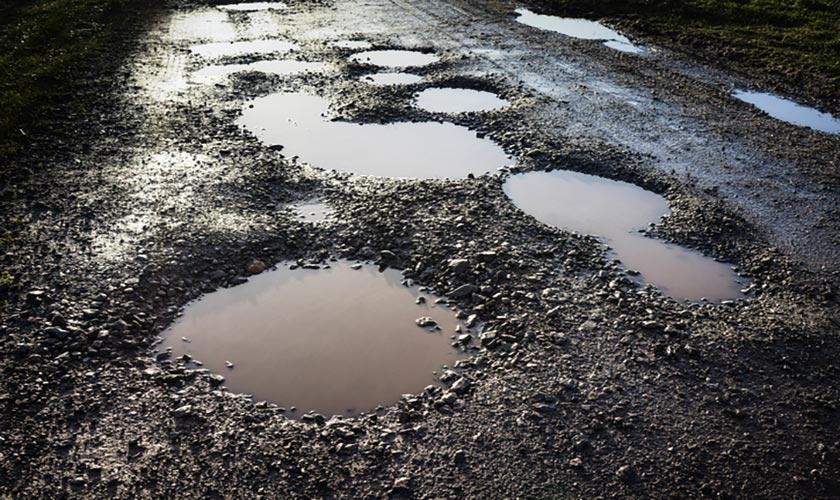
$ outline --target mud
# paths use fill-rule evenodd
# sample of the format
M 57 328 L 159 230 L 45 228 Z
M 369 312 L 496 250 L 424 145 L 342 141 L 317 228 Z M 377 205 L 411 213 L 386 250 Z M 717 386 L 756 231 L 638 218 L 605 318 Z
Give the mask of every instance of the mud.
M 516 22 L 513 2 L 339 0 L 292 3 L 284 11 L 225 12 L 192 2 L 170 2 L 157 18 L 141 19 L 114 54 L 130 54 L 118 68 L 89 75 L 92 88 L 105 89 L 86 115 L 65 117 L 72 135 L 31 138 L 33 175 L 2 185 L 3 225 L 0 384 L 0 492 L 9 497 L 405 498 L 596 497 L 834 497 L 840 495 L 838 296 L 838 137 L 778 121 L 730 95 L 752 83 L 683 61 L 662 50 L 640 57 L 588 41 L 543 33 Z M 242 283 L 254 262 L 320 265 L 336 257 L 402 270 L 404 278 L 450 299 L 483 326 L 474 341 L 479 351 L 431 384 L 372 415 L 332 419 L 326 414 L 291 420 L 277 407 L 218 387 L 209 374 L 182 362 L 157 360 L 154 343 L 191 299 Z M 329 119 L 373 125 L 434 121 L 435 115 L 411 106 L 413 94 L 430 87 L 458 87 L 493 92 L 512 104 L 493 113 L 453 115 L 451 123 L 495 143 L 517 159 L 515 167 L 454 179 L 394 179 L 318 169 L 237 125 L 247 102 L 280 92 L 314 92 L 329 102 Z M 745 300 L 715 304 L 684 304 L 634 282 L 593 237 L 547 226 L 514 207 L 501 190 L 506 173 L 558 168 L 627 181 L 665 196 L 674 212 L 648 233 L 734 264 L 750 281 Z M 232 74 L 226 85 L 185 85 L 189 74 L 211 64 L 247 64 L 272 57 L 262 54 L 224 56 L 210 61 L 188 51 L 194 45 L 270 38 L 297 43 L 294 60 L 332 64 L 336 72 L 275 75 L 253 72 Z M 411 70 L 425 79 L 410 86 L 372 86 L 358 80 L 373 66 L 347 59 L 355 52 L 328 43 L 347 39 L 371 41 L 374 50 L 413 50 L 440 58 Z M 336 216 L 316 225 L 301 220 L 289 205 L 308 199 L 325 200 Z

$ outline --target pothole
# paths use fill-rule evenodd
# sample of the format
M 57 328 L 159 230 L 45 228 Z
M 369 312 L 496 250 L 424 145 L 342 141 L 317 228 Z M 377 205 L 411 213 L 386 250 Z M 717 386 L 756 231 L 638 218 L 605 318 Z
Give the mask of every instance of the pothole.
M 832 134 L 840 134 L 840 119 L 836 118 L 829 113 L 824 113 L 812 108 L 800 105 L 792 101 L 780 98 L 771 94 L 746 91 L 734 91 L 733 96 L 758 108 L 774 118 L 799 126 L 811 128 L 815 130 Z
M 352 55 L 349 59 L 354 62 L 382 67 L 399 68 L 425 66 L 441 60 L 437 55 L 408 50 L 377 50 L 357 53 Z
M 318 223 L 323 222 L 333 217 L 335 211 L 330 206 L 323 202 L 318 200 L 309 200 L 293 204 L 292 208 L 300 220 L 311 223 Z
M 290 60 L 268 60 L 266 61 L 259 61 L 247 64 L 211 65 L 194 72 L 191 76 L 192 81 L 201 83 L 221 79 L 232 74 L 253 71 L 270 74 L 283 75 L 288 75 L 309 72 L 317 72 L 323 70 L 325 64 L 317 62 L 309 62 Z
M 704 256 L 698 252 L 644 236 L 638 232 L 670 211 L 667 201 L 662 197 L 631 184 L 568 171 L 534 172 L 511 176 L 504 185 L 504 191 L 517 207 L 544 223 L 573 231 L 600 236 L 610 246 L 626 268 L 640 273 L 643 280 L 656 286 L 664 293 L 678 300 L 698 301 L 704 299 L 714 302 L 742 297 L 741 289 L 743 285 L 731 267 Z
M 528 26 L 540 29 L 560 33 L 572 37 L 582 39 L 601 41 L 608 47 L 624 52 L 640 54 L 646 52 L 643 48 L 633 45 L 628 38 L 613 30 L 597 22 L 584 19 L 572 18 L 563 18 L 555 16 L 537 14 L 525 8 L 519 8 L 514 11 L 518 14 L 517 21 Z
M 290 52 L 298 49 L 298 45 L 292 42 L 281 40 L 252 40 L 250 41 L 224 42 L 201 44 L 190 47 L 190 51 L 205 58 L 213 58 L 238 55 L 255 54 L 284 53 Z
M 384 73 L 377 73 L 364 75 L 360 77 L 360 81 L 374 85 L 408 85 L 417 83 L 423 80 L 421 76 L 409 73 L 396 72 L 392 73 L 386 72 Z
M 467 327 L 456 318 L 454 311 L 413 286 L 403 286 L 400 272 L 390 269 L 380 273 L 373 267 L 336 261 L 329 269 L 298 269 L 282 268 L 253 277 L 246 284 L 214 292 L 188 305 L 183 314 L 166 332 L 163 345 L 169 346 L 173 357 L 189 356 L 211 372 L 225 376 L 224 384 L 232 391 L 252 394 L 254 398 L 298 409 L 297 414 L 313 411 L 323 415 L 352 415 L 396 402 L 403 393 L 416 393 L 434 382 L 433 372 L 467 355 L 451 345 L 457 329 L 465 333 Z
M 467 128 L 450 123 L 428 122 L 400 122 L 388 124 L 363 124 L 327 120 L 328 105 L 324 98 L 304 93 L 279 93 L 256 99 L 246 104 L 238 124 L 243 125 L 265 143 L 282 146 L 285 155 L 296 156 L 315 167 L 364 175 L 398 178 L 463 178 L 471 173 L 482 174 L 513 163 L 501 147 L 489 140 L 481 138 Z
M 253 2 L 251 3 L 242 3 L 219 5 L 216 8 L 229 11 L 241 11 L 246 12 L 264 10 L 280 10 L 285 9 L 288 7 L 285 3 L 279 2 Z
M 362 40 L 343 40 L 339 41 L 335 41 L 329 42 L 329 46 L 333 47 L 349 49 L 357 49 L 362 50 L 371 48 L 373 46 L 370 42 Z
M 508 101 L 502 99 L 490 92 L 459 88 L 430 88 L 424 90 L 416 95 L 416 106 L 427 111 L 445 113 L 455 113 L 488 111 L 500 109 L 509 105 Z

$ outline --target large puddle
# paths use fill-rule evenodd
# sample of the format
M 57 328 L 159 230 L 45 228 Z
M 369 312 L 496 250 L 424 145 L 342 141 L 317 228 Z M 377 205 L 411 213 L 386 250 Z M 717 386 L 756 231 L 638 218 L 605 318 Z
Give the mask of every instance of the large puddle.
M 360 78 L 360 81 L 374 85 L 384 86 L 387 85 L 408 85 L 417 83 L 423 80 L 421 76 L 409 73 L 395 72 L 393 73 L 387 72 L 385 73 L 377 73 L 365 75 Z
M 247 284 L 214 292 L 189 305 L 184 313 L 166 333 L 163 346 L 171 346 L 173 357 L 188 355 L 210 371 L 225 376 L 224 383 L 230 390 L 252 394 L 254 398 L 297 409 L 297 414 L 312 411 L 328 416 L 336 414 L 349 415 L 394 403 L 405 393 L 418 393 L 434 381 L 433 372 L 453 363 L 465 355 L 450 345 L 457 328 L 465 329 L 452 310 L 435 302 L 434 298 L 401 284 L 402 274 L 390 269 L 380 274 L 372 265 L 355 269 L 347 262 L 337 262 L 329 269 L 312 270 L 283 268 L 252 277 Z
M 462 178 L 471 173 L 478 175 L 509 165 L 512 161 L 496 143 L 479 137 L 467 128 L 450 123 L 426 122 L 401 122 L 389 124 L 362 124 L 327 120 L 328 104 L 324 98 L 304 93 L 277 93 L 247 103 L 238 122 L 267 144 L 282 145 L 285 156 L 299 156 L 301 160 L 319 168 L 372 176 L 399 178 Z
M 280 40 L 254 40 L 252 41 L 224 42 L 195 45 L 189 48 L 192 52 L 206 58 L 211 58 L 240 55 L 254 54 L 285 53 L 299 49 L 296 43 Z
M 323 63 L 288 60 L 268 60 L 266 61 L 259 61 L 247 64 L 214 65 L 208 66 L 197 71 L 191 75 L 191 80 L 195 82 L 203 82 L 219 80 L 233 74 L 253 71 L 278 75 L 288 75 L 309 72 L 316 72 L 321 71 L 324 67 Z
M 429 112 L 452 113 L 477 112 L 494 110 L 506 107 L 510 103 L 489 92 L 458 88 L 430 88 L 416 94 L 416 106 Z
M 350 56 L 350 60 L 358 63 L 367 64 L 383 67 L 397 68 L 425 66 L 433 63 L 439 61 L 439 57 L 433 54 L 429 54 L 416 51 L 404 50 L 378 50 L 362 52 Z
M 771 94 L 746 91 L 734 91 L 733 96 L 738 99 L 751 104 L 775 118 L 792 124 L 811 128 L 815 130 L 833 134 L 840 134 L 840 119 L 834 117 L 828 113 L 824 113 L 812 108 L 800 105 L 792 101 L 780 98 Z
M 583 39 L 601 41 L 608 47 L 625 52 L 634 53 L 645 53 L 644 49 L 632 44 L 628 38 L 613 30 L 597 22 L 584 19 L 570 18 L 563 18 L 555 16 L 537 14 L 525 8 L 519 8 L 514 11 L 519 15 L 516 20 L 521 23 L 536 28 L 559 33 L 576 38 Z
M 637 232 L 671 211 L 663 197 L 631 184 L 568 171 L 547 172 L 534 172 L 511 176 L 504 186 L 504 191 L 516 206 L 544 223 L 577 232 L 600 236 L 610 246 L 626 268 L 640 272 L 643 280 L 658 287 L 663 293 L 679 300 L 699 301 L 704 298 L 713 302 L 742 297 L 740 280 L 730 266 L 706 257 L 695 251 L 647 237 Z

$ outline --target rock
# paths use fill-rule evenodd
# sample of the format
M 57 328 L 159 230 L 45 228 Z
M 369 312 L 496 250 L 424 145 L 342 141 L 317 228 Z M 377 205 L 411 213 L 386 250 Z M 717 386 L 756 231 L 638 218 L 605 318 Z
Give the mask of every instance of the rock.
M 470 334 L 462 334 L 457 337 L 458 342 L 465 345 L 470 343 L 472 340 L 472 335 Z
M 354 270 L 358 270 L 362 269 L 363 265 L 360 263 L 356 263 L 352 265 L 351 264 L 350 268 Z
M 472 314 L 467 317 L 467 318 L 465 323 L 468 328 L 472 328 L 477 324 L 478 320 L 478 315 L 476 314 Z
M 424 328 L 429 327 L 433 327 L 437 326 L 437 322 L 432 318 L 428 317 L 422 317 L 415 320 L 416 324 L 420 327 Z
M 448 262 L 448 268 L 457 275 L 461 275 L 467 272 L 469 268 L 469 262 L 465 259 L 453 259 Z
M 406 477 L 402 477 L 395 479 L 392 488 L 393 492 L 408 492 L 411 490 L 410 485 L 410 478 Z
M 56 312 L 51 315 L 50 319 L 51 325 L 62 328 L 67 326 L 67 322 L 65 318 L 58 312 Z
M 436 404 L 439 406 L 450 405 L 450 406 L 456 402 L 458 398 L 454 392 L 446 392 L 437 400 Z
M 453 460 L 456 465 L 462 465 L 466 463 L 467 459 L 467 453 L 463 450 L 460 449 L 455 452 L 453 456 Z
M 382 262 L 393 262 L 397 261 L 397 257 L 395 253 L 389 250 L 382 250 L 380 253 L 380 258 Z
M 209 377 L 209 381 L 211 385 L 215 386 L 219 386 L 220 385 L 225 381 L 225 377 L 221 375 L 217 374 L 211 374 Z
M 597 324 L 595 321 L 591 320 L 586 320 L 583 324 L 582 323 L 578 329 L 580 331 L 592 331 L 596 329 L 597 328 Z
M 266 265 L 263 261 L 259 260 L 253 260 L 246 268 L 247 273 L 253 275 L 262 273 L 266 269 Z
M 375 255 L 375 251 L 370 247 L 369 246 L 365 246 L 358 250 L 357 255 L 358 253 L 358 256 L 364 259 L 368 259 L 374 256 Z
M 116 321 L 109 326 L 109 329 L 116 332 L 122 332 L 126 331 L 129 327 L 130 326 L 127 322 L 122 319 L 121 319 L 117 321 Z
M 661 330 L 664 328 L 662 324 L 656 321 L 643 321 L 641 325 L 644 329 L 651 330 Z
M 177 417 L 181 417 L 181 418 L 189 416 L 192 412 L 192 406 L 188 404 L 177 408 L 173 410 L 173 414 Z
M 61 328 L 57 327 L 49 327 L 44 330 L 46 334 L 52 336 L 61 340 L 66 339 L 69 334 L 69 332 Z
M 450 388 L 451 391 L 457 394 L 463 394 L 467 392 L 471 385 L 470 380 L 464 377 L 461 377 L 453 383 L 453 384 Z
M 221 270 L 218 270 L 213 272 L 209 274 L 209 279 L 213 280 L 217 280 L 222 278 L 226 276 L 225 272 Z
M 459 298 L 467 296 L 478 291 L 480 288 L 472 284 L 464 284 L 454 289 L 445 295 L 451 298 Z
M 477 256 L 478 260 L 482 262 L 491 262 L 496 259 L 498 255 L 495 251 L 484 251 L 477 254 Z
M 635 482 L 637 480 L 637 476 L 635 471 L 632 467 L 628 465 L 624 465 L 619 468 L 616 472 L 616 474 L 623 483 L 628 484 Z

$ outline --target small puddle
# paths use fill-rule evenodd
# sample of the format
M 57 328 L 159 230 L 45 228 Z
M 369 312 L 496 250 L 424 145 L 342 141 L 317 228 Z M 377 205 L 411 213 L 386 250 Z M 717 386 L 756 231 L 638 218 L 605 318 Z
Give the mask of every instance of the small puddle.
M 314 223 L 319 223 L 328 220 L 334 215 L 334 211 L 331 207 L 324 203 L 319 201 L 309 201 L 305 202 L 302 202 L 292 205 L 292 208 L 299 218 L 305 222 Z
M 221 5 L 215 6 L 219 9 L 230 11 L 242 11 L 246 12 L 264 10 L 280 10 L 285 9 L 288 7 L 285 3 L 279 2 L 255 2 L 251 3 L 242 3 Z
M 372 47 L 371 43 L 367 41 L 343 40 L 345 41 L 334 41 L 327 44 L 332 47 L 351 49 L 360 49 L 358 50 L 368 49 Z
M 360 81 L 374 85 L 408 85 L 417 83 L 423 80 L 423 77 L 414 74 L 397 72 L 398 73 L 377 73 L 365 75 L 360 77 Z
M 429 112 L 452 113 L 477 112 L 494 110 L 503 108 L 509 105 L 508 101 L 504 100 L 489 92 L 458 88 L 430 88 L 416 94 L 416 106 Z
M 191 75 L 191 80 L 195 82 L 206 82 L 221 79 L 232 74 L 252 71 L 270 74 L 283 75 L 297 74 L 307 72 L 316 72 L 320 71 L 324 68 L 324 64 L 315 62 L 308 62 L 289 60 L 271 60 L 267 61 L 259 61 L 248 64 L 214 65 L 209 66 L 195 72 Z
M 467 128 L 450 123 L 426 122 L 400 122 L 388 124 L 363 124 L 327 120 L 328 104 L 324 98 L 304 93 L 278 93 L 247 102 L 239 122 L 267 144 L 282 145 L 285 156 L 298 156 L 304 161 L 318 168 L 365 175 L 396 178 L 464 178 L 470 173 L 478 175 L 511 164 L 511 160 L 498 145 L 489 140 L 480 138 Z
M 536 28 L 559 33 L 576 38 L 583 39 L 601 41 L 608 47 L 625 52 L 641 54 L 646 50 L 632 44 L 628 38 L 613 30 L 597 22 L 584 19 L 570 18 L 563 18 L 555 16 L 537 14 L 525 8 L 519 8 L 514 11 L 519 15 L 516 20 L 521 23 Z
M 400 68 L 425 66 L 441 60 L 437 55 L 407 50 L 378 50 L 358 53 L 350 56 L 350 60 L 358 63 L 367 64 L 383 67 Z
M 328 417 L 335 414 L 350 415 L 394 403 L 405 393 L 418 393 L 434 381 L 433 372 L 465 356 L 450 345 L 458 327 L 467 328 L 455 318 L 455 311 L 435 302 L 435 298 L 420 292 L 418 288 L 402 286 L 402 274 L 389 268 L 380 274 L 372 265 L 354 269 L 348 262 L 335 262 L 330 269 L 311 270 L 282 268 L 252 277 L 247 284 L 213 292 L 187 306 L 183 315 L 164 334 L 164 346 L 171 346 L 173 358 L 188 355 L 211 371 L 225 377 L 224 384 L 232 391 L 252 394 L 254 398 L 297 409 L 297 416 L 312 410 Z M 418 326 L 417 319 L 431 317 L 440 329 Z M 420 295 L 426 299 L 418 304 Z
M 644 281 L 655 285 L 664 293 L 676 299 L 698 301 L 704 298 L 713 302 L 741 297 L 739 278 L 729 265 L 718 262 L 695 251 L 647 237 L 637 232 L 671 211 L 663 197 L 631 184 L 569 171 L 547 172 L 533 172 L 511 176 L 504 186 L 504 191 L 517 207 L 544 223 L 577 232 L 600 236 L 610 246 L 626 268 L 639 271 Z
M 279 40 L 254 40 L 252 41 L 244 41 L 225 43 L 212 43 L 196 45 L 189 48 L 192 52 L 206 58 L 210 58 L 239 55 L 254 54 L 283 53 L 293 51 L 298 49 L 297 44 L 291 42 Z
M 746 91 L 734 91 L 733 96 L 758 108 L 774 118 L 796 125 L 811 128 L 818 131 L 834 134 L 840 134 L 840 119 L 834 117 L 828 113 L 824 113 L 812 108 L 800 105 L 792 101 L 780 98 L 771 94 Z

